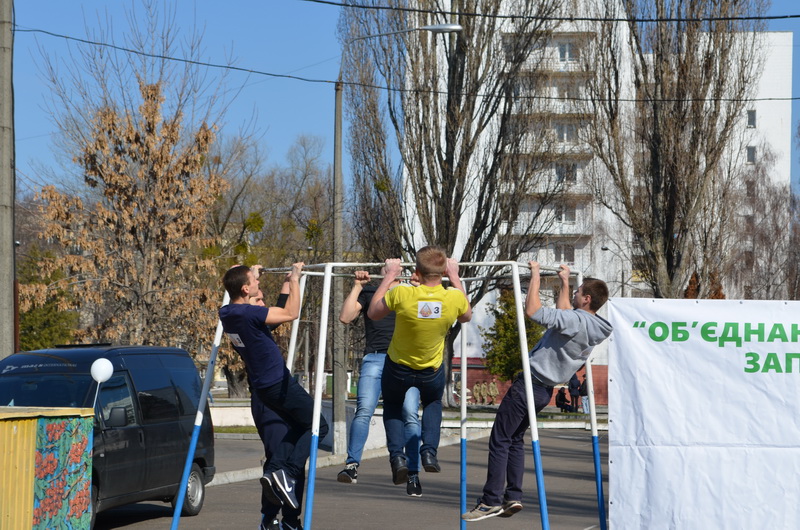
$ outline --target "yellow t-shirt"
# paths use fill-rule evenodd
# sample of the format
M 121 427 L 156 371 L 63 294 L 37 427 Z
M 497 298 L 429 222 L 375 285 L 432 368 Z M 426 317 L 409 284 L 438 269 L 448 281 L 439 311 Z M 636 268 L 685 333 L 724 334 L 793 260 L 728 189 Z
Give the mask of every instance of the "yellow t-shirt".
M 386 293 L 384 298 L 389 309 L 396 312 L 395 330 L 387 353 L 393 362 L 419 370 L 430 367 L 437 369 L 442 362 L 445 340 L 448 331 L 458 317 L 464 314 L 468 309 L 468 302 L 464 293 L 453 287 L 446 289 L 441 285 L 431 287 L 422 285 L 415 287 L 407 285 L 399 285 Z

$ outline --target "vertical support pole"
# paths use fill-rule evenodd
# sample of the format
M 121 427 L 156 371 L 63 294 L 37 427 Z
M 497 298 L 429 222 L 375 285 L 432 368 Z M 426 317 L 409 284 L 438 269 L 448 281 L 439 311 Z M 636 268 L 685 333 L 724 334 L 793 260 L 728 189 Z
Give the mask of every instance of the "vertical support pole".
M 591 363 L 594 355 L 590 356 L 585 365 L 588 393 L 590 408 L 590 417 L 592 437 L 593 457 L 594 462 L 599 521 L 601 530 L 607 530 L 606 513 L 603 486 L 598 432 L 592 372 Z
M 196 448 L 207 402 L 210 385 L 213 380 L 218 349 L 221 341 L 221 337 L 223 332 L 222 323 L 218 320 L 212 349 L 206 371 L 206 375 L 203 384 L 197 408 L 197 412 L 189 447 L 186 458 L 183 472 L 178 491 L 178 496 L 176 500 L 172 523 L 171 530 L 176 530 L 179 525 L 180 517 L 185 498 L 186 490 Z M 229 294 L 225 291 L 222 306 L 228 305 L 230 299 Z
M 467 509 L 467 428 L 466 424 L 467 420 L 467 402 L 466 398 L 467 384 L 467 327 L 466 323 L 461 323 L 461 334 L 460 387 L 461 387 L 460 398 L 461 424 L 460 423 L 461 443 L 461 508 L 460 513 L 465 513 Z M 466 521 L 459 518 L 461 530 L 466 530 Z M 463 282 L 465 291 L 468 292 L 467 282 Z
M 326 263 L 324 271 L 323 292 L 322 296 L 316 372 L 312 429 L 307 489 L 303 527 L 307 530 L 312 528 L 313 507 L 315 488 L 317 454 L 319 442 L 319 430 L 322 395 L 325 382 L 325 375 L 324 371 L 329 313 L 332 273 L 332 264 Z
M 533 453 L 542 527 L 543 530 L 549 530 L 549 521 L 541 459 L 540 446 L 533 394 L 529 361 L 528 356 L 528 348 L 521 291 L 519 275 L 519 267 L 517 263 L 511 263 L 516 310 L 522 360 L 523 374 L 525 384 L 528 413 L 531 431 Z
M 298 318 L 293 321 L 292 324 L 291 333 L 286 366 L 290 373 L 293 373 L 293 369 L 297 343 L 297 337 L 301 318 L 305 287 L 308 276 L 304 274 L 301 276 L 299 284 L 300 306 L 300 310 L 298 314 Z

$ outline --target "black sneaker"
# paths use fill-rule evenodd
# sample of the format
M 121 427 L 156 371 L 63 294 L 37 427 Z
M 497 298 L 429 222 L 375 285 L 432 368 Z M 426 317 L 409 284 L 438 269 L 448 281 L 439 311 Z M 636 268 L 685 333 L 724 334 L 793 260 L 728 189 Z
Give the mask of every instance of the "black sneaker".
M 340 472 L 337 476 L 337 481 L 341 483 L 348 483 L 357 484 L 357 468 L 359 464 L 355 463 L 351 463 L 346 465 L 345 469 Z
M 299 503 L 295 495 L 295 488 L 296 480 L 289 476 L 283 469 L 273 472 L 271 476 L 273 486 L 283 503 L 295 510 L 299 509 Z
M 270 474 L 266 473 L 260 479 L 263 491 L 268 501 L 273 504 L 279 506 L 283 504 L 281 499 L 278 495 L 273 484 L 273 480 Z
M 393 483 L 396 485 L 407 483 L 408 477 L 408 472 L 407 459 L 403 456 L 396 456 L 390 460 L 390 466 L 391 464 Z
M 422 453 L 421 452 L 420 456 L 423 467 L 426 472 L 440 472 L 441 470 L 437 457 L 430 451 L 426 451 Z
M 298 519 L 292 522 L 288 522 L 285 518 L 282 522 L 282 530 L 303 530 L 303 528 Z
M 408 474 L 407 489 L 407 495 L 413 497 L 422 497 L 422 491 L 420 483 L 418 473 Z
M 275 518 L 268 522 L 262 520 L 259 529 L 262 530 L 281 530 L 281 522 L 276 518 Z

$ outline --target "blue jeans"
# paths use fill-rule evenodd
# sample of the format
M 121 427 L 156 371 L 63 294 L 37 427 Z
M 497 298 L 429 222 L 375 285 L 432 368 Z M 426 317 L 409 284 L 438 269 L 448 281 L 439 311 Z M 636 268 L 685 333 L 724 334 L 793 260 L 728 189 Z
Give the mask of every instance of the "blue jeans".
M 435 370 L 431 368 L 417 370 L 395 363 L 387 356 L 382 376 L 382 387 L 384 406 L 384 422 L 390 459 L 403 455 L 404 429 L 402 415 L 403 401 L 409 388 L 415 388 L 419 390 L 420 401 L 423 409 L 420 453 L 429 452 L 436 456 L 440 438 L 442 414 L 442 399 L 445 383 L 444 369 L 441 365 Z M 409 461 L 409 471 L 413 470 Z
M 360 463 L 365 443 L 369 433 L 369 427 L 381 393 L 381 379 L 387 354 L 383 353 L 370 353 L 364 355 L 358 380 L 357 397 L 357 406 L 353 420 L 350 426 L 347 463 Z M 402 418 L 405 428 L 405 446 L 410 471 L 419 471 L 419 448 L 420 428 L 418 416 L 419 402 L 419 392 L 415 387 L 406 392 L 402 408 Z
M 522 483 L 524 471 L 525 448 L 523 439 L 529 424 L 524 378 L 518 377 L 507 392 L 498 409 L 492 429 L 489 442 L 489 452 L 486 481 L 480 502 L 490 506 L 498 506 L 509 500 L 522 501 Z M 553 388 L 534 384 L 532 388 L 533 392 L 535 411 L 539 412 L 549 403 L 552 396 Z

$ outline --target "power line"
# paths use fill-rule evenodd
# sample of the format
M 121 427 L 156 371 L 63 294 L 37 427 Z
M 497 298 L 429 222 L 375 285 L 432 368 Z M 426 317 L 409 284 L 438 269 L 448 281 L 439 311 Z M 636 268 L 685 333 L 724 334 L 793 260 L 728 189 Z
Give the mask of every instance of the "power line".
M 316 79 L 284 74 L 279 74 L 235 66 L 227 64 L 219 64 L 158 54 L 153 54 L 112 44 L 64 35 L 40 29 L 15 27 L 15 32 L 34 33 L 40 33 L 54 37 L 90 45 L 109 48 L 124 52 L 155 59 L 172 61 L 210 68 L 235 71 L 249 74 L 321 84 L 336 84 L 334 80 Z M 619 98 L 614 101 L 623 102 L 680 102 L 705 101 L 734 102 L 777 101 L 791 101 L 800 100 L 800 96 L 795 97 L 777 98 L 704 98 L 658 99 Z M 447 90 L 396 88 L 350 81 L 342 81 L 342 85 L 364 88 L 368 88 L 398 93 L 414 93 L 448 95 Z M 535 96 L 518 96 L 517 99 L 536 100 L 572 101 L 580 102 L 607 101 L 599 99 L 537 95 Z M 480 93 L 474 94 L 466 93 L 478 97 L 489 97 Z
M 800 14 L 786 15 L 719 16 L 689 18 L 679 17 L 597 17 L 518 15 L 436 10 L 396 6 L 351 4 L 346 4 L 329 0 L 299 0 L 301 1 L 338 7 L 418 13 L 425 14 L 455 15 L 462 16 L 514 20 L 537 20 L 555 22 L 619 22 L 642 23 L 679 22 L 699 23 L 704 22 L 745 21 L 758 21 L 800 19 Z

